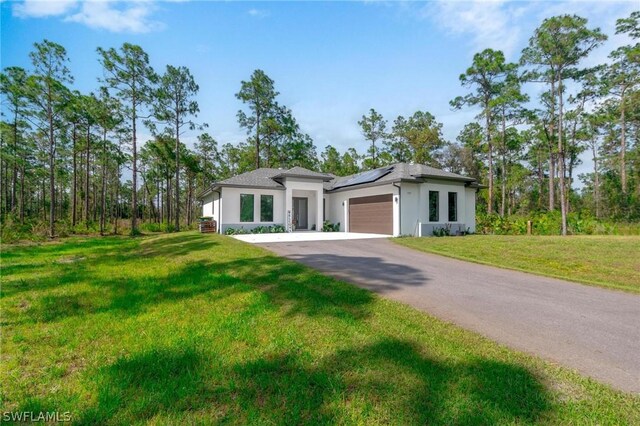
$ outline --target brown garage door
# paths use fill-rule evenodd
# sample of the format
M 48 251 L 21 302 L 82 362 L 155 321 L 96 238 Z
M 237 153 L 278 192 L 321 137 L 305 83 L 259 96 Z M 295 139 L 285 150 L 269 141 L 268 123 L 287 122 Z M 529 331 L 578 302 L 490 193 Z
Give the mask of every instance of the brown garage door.
M 356 232 L 385 234 L 393 235 L 393 217 L 392 194 L 386 194 L 373 196 L 354 198 L 349 199 L 349 232 Z

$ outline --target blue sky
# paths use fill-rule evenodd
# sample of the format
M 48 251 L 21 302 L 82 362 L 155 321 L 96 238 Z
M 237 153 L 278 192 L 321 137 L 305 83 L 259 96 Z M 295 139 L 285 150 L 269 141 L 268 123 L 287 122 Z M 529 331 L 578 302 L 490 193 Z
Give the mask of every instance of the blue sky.
M 521 50 L 543 18 L 563 13 L 575 13 L 588 18 L 591 26 L 599 26 L 611 39 L 588 59 L 590 63 L 604 62 L 611 49 L 627 41 L 613 34 L 615 20 L 640 7 L 639 1 L 615 2 L 552 2 L 460 1 L 438 2 L 227 2 L 193 1 L 82 2 L 71 0 L 42 2 L 29 0 L 1 2 L 1 67 L 13 65 L 29 67 L 28 54 L 34 42 L 47 38 L 65 46 L 71 59 L 70 67 L 76 79 L 76 88 L 85 91 L 95 90 L 101 72 L 95 47 L 117 47 L 126 41 L 141 45 L 149 54 L 154 68 L 161 72 L 167 64 L 189 66 L 200 86 L 199 102 L 201 111 L 198 121 L 210 123 L 209 131 L 220 143 L 237 142 L 247 137 L 236 122 L 236 112 L 242 105 L 234 98 L 242 79 L 247 79 L 255 68 L 261 68 L 275 81 L 281 102 L 292 109 L 303 130 L 312 136 L 320 153 L 328 143 L 342 150 L 352 146 L 361 151 L 367 149 L 357 125 L 358 118 L 373 106 L 391 122 L 398 115 L 408 115 L 419 109 L 431 112 L 444 124 L 444 135 L 453 141 L 463 125 L 473 119 L 475 111 L 451 111 L 448 101 L 463 92 L 457 78 L 468 66 L 474 53 L 488 47 L 504 50 L 509 60 L 517 62 Z M 587 158 L 579 172 L 591 169 Z M 527 89 L 534 94 L 540 88 L 532 86 Z

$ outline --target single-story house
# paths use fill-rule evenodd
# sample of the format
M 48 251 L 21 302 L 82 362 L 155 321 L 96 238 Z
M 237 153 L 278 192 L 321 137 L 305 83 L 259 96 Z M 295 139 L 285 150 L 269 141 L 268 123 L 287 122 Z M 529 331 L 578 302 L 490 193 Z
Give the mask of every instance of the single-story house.
M 340 231 L 386 234 L 396 236 L 402 235 L 431 236 L 435 228 L 449 228 L 453 234 L 458 231 L 475 231 L 475 215 L 476 193 L 480 187 L 475 179 L 420 164 L 398 163 L 343 178 L 298 167 L 286 170 L 273 168 L 262 168 L 217 182 L 198 196 L 203 204 L 203 216 L 214 218 L 218 224 L 218 232 L 224 233 L 228 228 L 242 228 L 249 230 L 257 226 L 282 225 L 289 231 L 310 230 L 321 230 L 324 220 L 339 224 Z

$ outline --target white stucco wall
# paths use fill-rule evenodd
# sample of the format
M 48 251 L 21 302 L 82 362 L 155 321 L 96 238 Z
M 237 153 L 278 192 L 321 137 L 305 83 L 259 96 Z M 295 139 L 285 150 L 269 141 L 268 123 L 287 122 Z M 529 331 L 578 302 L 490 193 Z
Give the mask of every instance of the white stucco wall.
M 222 193 L 222 231 L 230 226 L 235 228 L 243 226 L 248 229 L 260 225 L 284 224 L 285 219 L 283 214 L 284 198 L 284 191 L 280 190 L 242 188 L 225 187 L 221 189 Z M 254 194 L 254 222 L 240 222 L 240 194 Z M 273 222 L 260 222 L 260 195 L 273 195 Z
M 418 220 L 423 224 L 435 225 L 456 224 L 463 225 L 475 232 L 475 190 L 464 186 L 464 183 L 458 182 L 430 180 L 420 185 L 420 198 Z M 439 216 L 438 221 L 434 222 L 429 221 L 429 191 L 439 191 Z M 457 221 L 450 221 L 448 217 L 448 192 L 457 192 Z
M 474 233 L 476 232 L 476 198 L 477 190 L 474 188 L 465 188 L 465 223 L 468 228 L 470 228 L 470 231 Z
M 420 219 L 421 201 L 421 184 L 402 182 L 404 183 L 400 183 L 402 189 L 401 194 L 401 204 L 400 208 L 401 218 L 401 230 L 400 234 L 405 235 L 417 236 L 419 234 L 418 229 L 418 223 Z
M 318 230 L 322 228 L 322 221 L 323 183 L 321 180 L 313 179 L 295 178 L 287 177 L 282 181 L 286 188 L 284 192 L 285 196 L 283 213 L 285 228 L 287 224 L 288 217 L 292 217 L 293 210 L 292 197 L 304 197 L 308 198 L 308 229 L 312 229 L 314 225 Z

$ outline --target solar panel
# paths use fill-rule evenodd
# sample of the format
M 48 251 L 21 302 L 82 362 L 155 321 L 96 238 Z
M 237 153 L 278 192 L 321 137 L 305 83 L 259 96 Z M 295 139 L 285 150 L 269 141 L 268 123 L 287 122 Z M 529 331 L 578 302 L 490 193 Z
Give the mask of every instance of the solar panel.
M 369 171 L 356 175 L 349 179 L 334 186 L 334 189 L 366 183 L 373 182 L 390 173 L 393 169 L 393 167 L 388 167 L 386 168 L 373 170 Z

